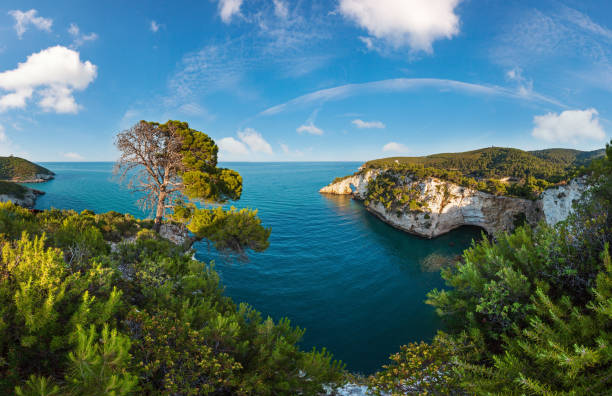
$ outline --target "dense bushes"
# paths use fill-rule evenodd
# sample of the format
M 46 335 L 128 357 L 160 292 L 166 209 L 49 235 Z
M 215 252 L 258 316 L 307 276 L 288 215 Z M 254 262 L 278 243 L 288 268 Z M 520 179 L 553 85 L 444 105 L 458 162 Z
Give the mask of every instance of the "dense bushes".
M 487 395 L 598 395 L 609 394 L 612 384 L 612 268 L 609 245 L 612 241 L 612 146 L 608 145 L 606 158 L 594 161 L 589 168 L 590 189 L 567 221 L 554 227 L 541 224 L 535 229 L 520 227 L 511 234 L 497 235 L 495 241 L 484 239 L 465 251 L 461 265 L 441 270 L 449 289 L 432 291 L 427 298 L 447 323 L 446 333 L 440 333 L 430 345 L 408 346 L 392 358 L 393 363 L 369 380 L 373 389 L 391 390 L 398 394 L 403 385 L 420 384 L 418 391 L 442 395 L 453 393 Z M 431 383 L 437 386 L 428 389 L 422 386 Z
M 189 252 L 147 231 L 151 224 L 114 213 L 100 215 L 53 210 L 35 214 L 11 204 L 0 205 L 0 394 L 46 395 L 51 394 L 235 394 L 240 395 L 317 394 L 324 384 L 334 385 L 341 381 L 343 369 L 326 351 L 301 351 L 298 344 L 304 331 L 290 325 L 288 320 L 274 321 L 264 318 L 246 304 L 237 305 L 223 295 L 218 276 L 210 266 L 192 259 Z M 136 240 L 131 243 L 119 243 L 111 250 L 109 244 L 128 237 Z

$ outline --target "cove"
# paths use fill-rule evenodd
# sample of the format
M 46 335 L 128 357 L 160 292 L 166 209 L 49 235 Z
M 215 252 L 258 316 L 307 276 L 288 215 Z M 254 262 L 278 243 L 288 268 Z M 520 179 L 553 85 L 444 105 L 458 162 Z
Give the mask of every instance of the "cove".
M 271 227 L 270 248 L 261 254 L 248 254 L 248 262 L 220 255 L 204 243 L 197 245 L 196 257 L 204 262 L 214 260 L 216 271 L 220 274 L 226 293 L 237 302 L 247 302 L 262 313 L 277 320 L 287 316 L 293 324 L 307 329 L 303 342 L 304 347 L 326 347 L 352 371 L 367 374 L 374 372 L 403 344 L 413 341 L 430 340 L 441 325 L 433 309 L 424 303 L 426 293 L 433 288 L 444 287 L 439 273 L 423 270 L 423 262 L 436 257 L 447 257 L 460 254 L 481 231 L 473 228 L 459 229 L 432 240 L 415 237 L 386 225 L 365 210 L 362 204 L 347 197 L 321 195 L 317 191 L 336 177 L 354 172 L 361 163 L 336 162 L 304 163 L 222 163 L 242 174 L 244 185 L 242 199 L 232 204 L 238 207 L 257 208 L 264 224 Z M 56 180 L 29 186 L 47 192 L 37 200 L 37 209 L 59 208 L 63 209 L 128 212 L 140 217 L 147 216 L 136 205 L 137 197 L 120 186 L 112 177 L 112 163 L 42 163 L 56 174 Z

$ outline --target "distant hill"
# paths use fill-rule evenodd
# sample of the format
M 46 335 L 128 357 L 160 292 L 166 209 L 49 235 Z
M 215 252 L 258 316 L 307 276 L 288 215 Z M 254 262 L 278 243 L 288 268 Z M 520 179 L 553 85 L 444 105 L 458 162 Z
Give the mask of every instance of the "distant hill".
M 22 182 L 38 182 L 48 180 L 54 177 L 54 173 L 47 169 L 22 158 L 10 156 L 11 157 L 0 157 L 0 180 Z
M 414 165 L 460 172 L 467 177 L 480 178 L 502 178 L 506 177 L 521 178 L 529 176 L 554 182 L 564 179 L 567 175 L 582 166 L 587 164 L 593 159 L 604 155 L 604 150 L 586 151 L 559 148 L 534 151 L 527 151 L 511 148 L 491 147 L 471 151 L 456 153 L 443 153 L 420 157 L 390 157 L 369 161 L 364 164 L 364 169 L 393 167 L 398 165 Z

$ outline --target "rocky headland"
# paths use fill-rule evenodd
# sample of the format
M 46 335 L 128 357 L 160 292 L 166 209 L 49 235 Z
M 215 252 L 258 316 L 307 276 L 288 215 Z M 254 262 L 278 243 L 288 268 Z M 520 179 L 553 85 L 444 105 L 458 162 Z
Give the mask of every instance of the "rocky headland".
M 328 194 L 349 195 L 363 202 L 367 210 L 388 224 L 412 234 L 427 238 L 434 238 L 462 226 L 478 226 L 490 234 L 512 230 L 519 224 L 526 223 L 534 225 L 543 220 L 552 225 L 567 218 L 572 209 L 572 203 L 581 197 L 586 188 L 585 179 L 581 177 L 569 177 L 576 168 L 577 159 L 596 157 L 600 152 L 581 152 L 574 150 L 553 149 L 536 152 L 526 152 L 514 149 L 503 149 L 489 148 L 466 153 L 441 154 L 428 157 L 401 157 L 372 161 L 365 164 L 353 175 L 341 178 L 320 189 L 320 193 Z M 547 175 L 550 180 L 533 178 L 533 173 Z M 474 174 L 485 174 L 489 177 L 472 178 Z M 533 170 L 522 165 L 530 162 Z M 520 172 L 524 172 L 527 176 L 520 177 Z M 525 196 L 516 196 L 517 191 Z M 562 155 L 566 163 L 559 160 Z M 438 168 L 427 168 L 432 164 Z M 448 177 L 437 177 L 433 175 L 443 175 Z
M 0 157 L 0 202 L 4 202 L 11 201 L 16 204 L 28 208 L 33 208 L 36 202 L 38 196 L 44 194 L 44 192 L 17 184 L 18 183 L 39 183 L 46 182 L 54 178 L 55 174 L 47 169 L 22 158 L 10 156 L 11 157 Z
M 430 177 L 420 180 L 409 179 L 404 181 L 419 191 L 419 200 L 427 203 L 427 208 L 416 211 L 405 211 L 386 208 L 381 202 L 367 201 L 367 184 L 377 176 L 377 171 L 370 171 L 349 177 L 320 189 L 319 193 L 349 195 L 364 202 L 368 211 L 394 227 L 425 238 L 433 238 L 465 225 L 482 227 L 489 235 L 501 231 L 511 231 L 521 220 L 534 225 L 542 219 L 551 225 L 567 218 L 571 210 L 572 202 L 580 197 L 586 188 L 582 179 L 576 179 L 567 184 L 545 190 L 537 200 L 505 196 L 499 196 L 462 186 L 436 178 Z

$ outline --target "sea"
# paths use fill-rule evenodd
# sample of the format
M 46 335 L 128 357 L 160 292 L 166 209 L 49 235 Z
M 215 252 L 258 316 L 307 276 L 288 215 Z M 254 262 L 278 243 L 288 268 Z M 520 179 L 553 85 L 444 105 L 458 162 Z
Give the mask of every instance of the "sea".
M 237 302 L 247 302 L 264 316 L 277 320 L 287 316 L 293 325 L 306 329 L 301 346 L 306 349 L 326 348 L 351 371 L 366 375 L 374 372 L 388 362 L 389 355 L 398 351 L 400 346 L 411 342 L 430 341 L 443 324 L 432 307 L 425 304 L 426 294 L 434 288 L 445 288 L 439 272 L 428 265 L 458 255 L 482 234 L 479 229 L 464 227 L 432 240 L 413 236 L 387 225 L 365 210 L 362 204 L 346 196 L 323 195 L 317 192 L 336 177 L 354 173 L 361 164 L 356 162 L 318 162 L 242 163 L 235 162 L 219 164 L 237 171 L 244 177 L 242 198 L 230 205 L 256 209 L 264 225 L 272 228 L 269 248 L 263 253 L 248 253 L 246 260 L 219 254 L 204 241 L 196 245 L 196 259 L 214 263 L 214 268 L 220 275 L 226 294 Z M 128 190 L 112 174 L 113 163 L 72 162 L 68 163 L 49 162 L 41 164 L 57 174 L 53 181 L 28 186 L 47 192 L 37 200 L 37 209 L 59 208 L 79 211 L 89 209 L 99 213 L 113 210 L 143 218 L 149 216 L 137 206 L 138 196 Z

